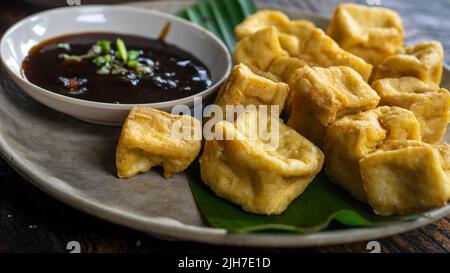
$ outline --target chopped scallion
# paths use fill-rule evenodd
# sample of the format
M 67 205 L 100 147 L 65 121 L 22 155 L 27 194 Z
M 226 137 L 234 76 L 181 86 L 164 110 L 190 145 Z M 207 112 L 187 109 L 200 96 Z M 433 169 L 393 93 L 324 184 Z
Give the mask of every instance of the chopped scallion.
M 100 67 L 104 66 L 107 62 L 106 58 L 103 56 L 99 56 L 97 58 L 96 56 L 93 60 L 93 63 L 97 65 L 99 67 Z
M 109 65 L 106 65 L 102 66 L 98 71 L 97 69 L 96 73 L 101 75 L 105 75 L 110 73 L 111 67 Z
M 116 50 L 112 50 L 111 42 L 107 40 L 99 40 L 94 43 L 87 53 L 80 55 L 71 55 L 64 53 L 60 54 L 59 57 L 67 61 L 75 61 L 80 62 L 87 59 L 91 59 L 92 63 L 98 67 L 97 73 L 103 75 L 110 74 L 133 75 L 136 73 L 140 75 L 148 74 L 152 72 L 153 60 L 139 57 L 143 54 L 143 50 L 127 50 L 124 41 L 118 37 L 116 40 Z M 69 44 L 60 43 L 57 47 L 66 48 L 70 48 Z
M 107 40 L 100 40 L 96 42 L 96 45 L 100 46 L 104 54 L 108 54 L 111 50 L 111 42 Z
M 124 62 L 126 62 L 128 57 L 127 52 L 127 50 L 125 44 L 123 40 L 119 38 L 116 39 L 116 44 L 118 55 Z
M 111 62 L 112 60 L 112 59 L 111 55 L 107 54 L 108 55 L 104 55 L 105 58 L 107 62 Z
M 88 54 L 93 55 L 98 55 L 102 53 L 102 48 L 98 45 L 94 44 L 88 53 Z
M 128 60 L 135 60 L 143 53 L 139 50 L 129 50 L 127 53 Z
M 127 62 L 127 66 L 130 68 L 135 68 L 139 66 L 140 65 L 138 61 L 134 60 L 130 60 Z

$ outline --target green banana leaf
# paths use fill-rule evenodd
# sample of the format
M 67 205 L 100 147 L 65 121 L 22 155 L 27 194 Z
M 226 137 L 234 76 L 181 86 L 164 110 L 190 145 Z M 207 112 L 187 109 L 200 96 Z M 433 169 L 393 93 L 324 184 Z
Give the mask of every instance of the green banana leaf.
M 230 52 L 232 52 L 236 43 L 236 39 L 234 33 L 234 27 L 240 23 L 246 16 L 255 12 L 256 8 L 252 0 L 201 0 L 196 4 L 192 5 L 183 10 L 175 14 L 179 16 L 207 29 L 208 30 L 213 33 L 225 43 Z
M 358 201 L 338 186 L 330 182 L 323 171 L 319 173 L 303 193 L 290 204 L 286 211 L 279 215 L 259 215 L 246 212 L 239 207 L 216 195 L 201 181 L 198 162 L 194 162 L 187 171 L 190 186 L 200 210 L 206 221 L 214 227 L 226 229 L 230 232 L 241 233 L 268 231 L 277 231 L 298 232 L 302 233 L 318 231 L 327 228 L 334 219 L 342 227 L 367 227 L 403 221 L 414 220 L 420 217 L 419 215 L 411 215 L 399 217 L 386 217 L 375 215 L 367 204 Z
M 367 227 L 403 221 L 417 220 L 421 215 L 413 215 L 398 217 L 383 217 L 374 214 L 368 205 L 358 201 L 336 185 L 330 182 L 323 171 L 319 173 L 303 194 L 294 200 L 285 212 L 280 215 L 268 216 L 259 215 L 246 212 L 239 207 L 215 195 L 200 179 L 198 159 L 187 170 L 190 186 L 202 215 L 209 224 L 215 227 L 225 229 L 230 232 L 239 233 L 262 232 L 296 232 L 300 233 L 320 231 L 326 228 Z M 207 29 L 224 41 L 230 51 L 233 51 L 236 41 L 233 29 L 238 24 L 248 15 L 256 11 L 253 1 L 249 0 L 203 0 L 177 13 L 181 17 L 191 21 Z

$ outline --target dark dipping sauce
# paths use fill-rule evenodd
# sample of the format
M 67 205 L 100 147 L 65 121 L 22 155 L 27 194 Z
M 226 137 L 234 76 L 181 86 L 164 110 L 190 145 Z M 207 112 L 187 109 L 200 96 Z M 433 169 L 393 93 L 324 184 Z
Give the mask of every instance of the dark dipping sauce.
M 23 74 L 31 83 L 56 93 L 66 96 L 90 101 L 127 104 L 161 102 L 187 97 L 207 89 L 211 85 L 210 74 L 206 66 L 191 54 L 175 46 L 158 39 L 152 39 L 129 35 L 110 33 L 83 33 L 56 37 L 43 42 L 33 47 L 22 64 Z M 99 68 L 94 64 L 92 58 L 79 61 L 65 60 L 60 54 L 80 55 L 84 54 L 99 40 L 109 40 L 113 46 L 117 38 L 121 38 L 125 43 L 128 50 L 141 50 L 141 59 L 152 63 L 152 72 L 137 78 L 135 74 L 108 74 L 104 75 L 96 73 Z M 58 47 L 61 42 L 70 44 L 70 50 Z M 76 81 L 76 89 L 68 83 Z

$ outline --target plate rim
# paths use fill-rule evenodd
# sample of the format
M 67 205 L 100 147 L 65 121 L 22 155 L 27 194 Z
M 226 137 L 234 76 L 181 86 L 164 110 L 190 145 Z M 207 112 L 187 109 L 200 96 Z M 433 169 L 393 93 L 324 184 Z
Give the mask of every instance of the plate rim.
M 63 190 L 58 183 L 46 181 L 20 158 L 8 144 L 1 133 L 0 135 L 0 154 L 8 164 L 31 184 L 65 204 L 106 221 L 144 232 L 165 239 L 171 239 L 221 245 L 252 247 L 306 247 L 348 243 L 375 239 L 409 231 L 433 222 L 450 214 L 450 204 L 424 213 L 425 217 L 416 220 L 374 227 L 356 228 L 337 230 L 329 230 L 306 234 L 241 234 L 229 233 L 225 230 L 208 226 L 196 226 L 182 223 L 176 220 L 162 217 L 146 217 L 126 212 L 100 204 L 86 198 L 81 197 L 72 192 Z M 311 13 L 296 9 L 294 13 L 311 17 Z M 186 1 L 171 1 L 164 4 L 186 5 Z M 148 7 L 152 2 L 155 6 L 162 1 L 147 2 Z M 320 15 L 316 17 L 326 19 Z

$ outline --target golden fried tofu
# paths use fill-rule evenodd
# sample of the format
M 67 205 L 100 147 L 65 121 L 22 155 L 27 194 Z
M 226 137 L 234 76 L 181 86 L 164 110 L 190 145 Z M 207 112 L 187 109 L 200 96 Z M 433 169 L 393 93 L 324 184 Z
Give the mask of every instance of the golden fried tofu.
M 374 66 L 374 67 L 379 64 L 385 59 L 388 57 L 393 56 L 391 53 L 376 49 L 365 48 L 361 46 L 356 46 L 349 49 L 345 50 L 361 58 L 367 62 L 368 63 Z
M 364 59 L 371 64 L 377 64 L 385 58 L 398 52 L 403 46 L 404 32 L 402 22 L 400 16 L 395 11 L 384 8 L 374 7 L 369 7 L 360 5 L 345 3 L 338 6 L 334 11 L 332 19 L 328 27 L 327 32 L 342 48 Z
M 383 215 L 405 214 L 419 212 L 436 207 L 445 205 L 449 199 L 450 195 L 450 180 L 447 174 L 450 161 L 447 155 L 450 153 L 450 147 L 446 144 L 442 144 L 435 146 L 418 141 L 395 141 L 388 142 L 372 153 L 366 156 L 360 160 L 360 167 L 364 188 L 366 192 L 368 201 L 373 208 L 375 213 Z
M 421 135 L 424 142 L 431 143 L 436 143 L 445 135 L 449 119 L 450 95 L 449 91 L 436 85 L 424 82 L 413 77 L 404 77 L 400 78 L 388 78 L 375 81 L 372 86 L 381 98 L 380 104 L 391 106 L 397 106 L 408 109 L 413 112 L 420 124 Z
M 339 47 L 337 43 L 323 32 L 321 29 L 315 29 L 311 34 L 309 39 L 305 45 L 300 50 L 298 58 L 303 59 L 311 66 L 327 67 L 334 66 L 346 66 L 351 68 L 360 74 L 365 81 L 367 81 L 372 71 L 372 65 L 366 63 L 363 59 L 348 52 Z
M 162 166 L 164 170 L 163 177 L 169 178 L 173 173 L 180 172 L 187 168 L 199 153 L 201 145 L 201 125 L 199 121 L 193 117 L 186 115 L 173 115 L 148 107 L 133 107 L 130 112 L 123 126 L 118 144 L 116 148 L 116 165 L 119 178 L 129 178 L 141 172 L 146 172 L 155 166 Z
M 234 124 L 224 121 L 216 123 L 214 130 L 223 134 L 223 139 L 206 140 L 203 154 L 200 161 L 201 178 L 217 195 L 241 206 L 246 211 L 261 214 L 281 214 L 292 201 L 302 193 L 322 167 L 324 158 L 322 152 L 309 141 L 277 119 L 270 122 L 278 122 L 278 129 L 270 132 L 277 132 L 274 137 L 278 136 L 278 146 L 268 145 L 269 140 L 256 133 L 256 137 L 252 137 L 251 130 L 261 117 L 258 111 L 247 111 L 240 115 Z
M 359 74 L 349 67 L 342 66 L 325 68 L 315 67 L 306 67 L 296 70 L 292 75 L 289 82 L 290 90 L 288 101 L 287 113 L 289 117 L 287 125 L 296 130 L 301 134 L 320 147 L 321 147 L 326 127 L 330 125 L 336 120 L 346 115 L 353 114 L 366 110 L 372 109 L 376 107 L 380 99 L 376 92 L 365 82 Z
M 242 39 L 253 34 L 254 33 L 266 28 L 273 27 L 280 29 L 284 28 L 289 22 L 289 18 L 283 13 L 279 11 L 271 10 L 259 10 L 253 14 L 246 17 L 244 21 L 238 25 L 235 29 L 235 34 L 238 40 Z
M 300 21 L 289 21 L 284 28 L 273 26 L 261 29 L 238 42 L 233 57 L 234 63 L 243 63 L 250 67 L 257 74 L 275 80 L 280 80 L 287 81 L 287 79 L 281 78 L 279 74 L 273 74 L 273 72 L 286 70 L 281 66 L 287 65 L 286 71 L 291 69 L 294 59 L 298 59 L 296 66 L 304 65 L 324 67 L 337 66 L 346 66 L 350 67 L 356 71 L 367 81 L 372 71 L 372 65 L 366 63 L 363 59 L 343 50 L 338 44 L 329 37 L 320 29 L 310 26 L 304 26 L 304 23 Z M 286 58 L 293 58 L 288 62 L 279 62 L 277 68 L 269 71 L 276 60 L 281 59 L 286 60 Z
M 367 197 L 363 187 L 362 180 L 360 173 L 359 160 L 369 154 L 376 150 L 378 146 L 389 140 L 421 140 L 419 123 L 412 112 L 403 108 L 383 106 L 378 108 L 341 118 L 328 127 L 326 133 L 323 150 L 326 157 L 326 173 L 331 180 L 350 192 L 353 196 L 362 201 L 367 201 Z
M 270 66 L 267 72 L 275 76 L 284 82 L 288 82 L 292 74 L 298 69 L 306 66 L 309 64 L 305 61 L 294 57 L 281 57 L 275 59 Z
M 287 34 L 283 33 L 278 33 L 279 43 L 280 41 L 280 46 L 291 56 L 295 56 L 299 54 L 300 50 L 300 43 L 298 38 L 292 35 Z
M 300 20 L 291 21 L 288 16 L 283 13 L 279 11 L 271 10 L 261 10 L 249 16 L 241 23 L 235 28 L 235 33 L 238 40 L 240 40 L 257 32 L 260 30 L 271 27 L 275 27 L 279 32 L 294 35 L 305 40 L 306 34 L 315 28 L 314 24 L 308 21 Z
M 297 38 L 299 42 L 300 51 L 306 46 L 313 32 L 314 31 L 320 29 L 316 27 L 315 26 L 315 25 L 310 22 L 301 20 L 291 20 L 283 29 L 279 29 L 280 32 L 293 36 Z M 295 56 L 301 53 L 299 51 L 298 53 L 293 56 Z
M 236 46 L 233 56 L 234 63 L 238 64 L 242 63 L 248 66 L 254 73 L 275 80 L 279 79 L 267 73 L 269 67 L 274 60 L 280 57 L 288 56 L 287 52 L 283 50 L 280 44 L 278 31 L 274 27 L 270 27 L 261 30 L 241 40 Z
M 289 86 L 285 83 L 272 81 L 268 79 L 254 74 L 245 64 L 240 64 L 235 66 L 226 82 L 219 91 L 216 99 L 215 104 L 221 107 L 225 112 L 226 108 L 226 105 L 241 105 L 245 106 L 250 105 L 279 105 L 279 112 L 281 112 L 284 106 L 285 101 L 289 91 Z
M 423 81 L 433 83 L 439 85 L 441 81 L 442 73 L 442 66 L 444 55 L 442 45 L 438 42 L 433 41 L 429 42 L 425 42 L 412 47 L 407 47 L 400 53 L 389 57 L 383 60 L 374 70 L 374 74 L 372 78 L 374 80 L 385 78 L 398 78 L 406 76 L 415 77 Z

